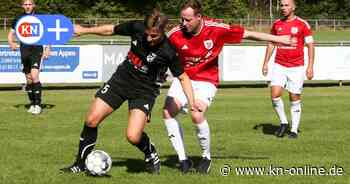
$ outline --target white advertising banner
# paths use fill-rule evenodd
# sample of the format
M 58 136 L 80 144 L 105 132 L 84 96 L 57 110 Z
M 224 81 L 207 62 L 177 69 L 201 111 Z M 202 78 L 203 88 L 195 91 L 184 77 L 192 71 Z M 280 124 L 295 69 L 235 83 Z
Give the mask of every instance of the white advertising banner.
M 267 77 L 263 77 L 261 70 L 263 63 L 266 46 L 225 46 L 220 56 L 219 64 L 220 72 L 220 81 L 265 81 L 270 80 L 270 76 L 271 72 L 269 72 Z M 315 50 L 314 79 L 312 80 L 350 80 L 350 47 L 316 47 Z M 274 61 L 275 52 L 269 63 L 269 71 L 271 71 L 271 67 Z M 308 60 L 307 49 L 305 47 L 305 60 L 306 66 Z
M 46 60 L 42 61 L 41 66 L 40 80 L 44 83 L 77 83 L 100 82 L 102 81 L 102 46 L 95 45 L 83 46 L 68 45 L 66 46 L 52 46 L 49 58 Z M 25 83 L 25 78 L 22 72 L 22 68 L 19 50 L 13 51 L 12 52 L 8 46 L 0 46 L 0 83 L 4 84 L 8 83 L 9 84 Z
M 68 45 L 63 46 L 52 46 L 49 59 L 42 62 L 40 78 L 43 83 L 96 83 L 106 81 L 115 70 L 118 65 L 125 59 L 129 46 L 123 45 L 106 46 L 96 45 L 86 45 L 82 46 Z M 261 72 L 266 46 L 225 46 L 220 56 L 219 62 L 220 76 L 220 81 L 265 81 L 270 80 L 271 71 L 266 78 Z M 350 80 L 350 47 L 316 47 L 315 55 L 314 76 L 314 80 Z M 16 84 L 25 83 L 25 79 L 22 70 L 20 55 L 19 51 L 11 51 L 9 47 L 4 45 L 0 47 L 0 84 Z M 273 55 L 269 64 L 271 69 L 275 55 Z M 305 47 L 305 60 L 307 64 L 307 50 Z

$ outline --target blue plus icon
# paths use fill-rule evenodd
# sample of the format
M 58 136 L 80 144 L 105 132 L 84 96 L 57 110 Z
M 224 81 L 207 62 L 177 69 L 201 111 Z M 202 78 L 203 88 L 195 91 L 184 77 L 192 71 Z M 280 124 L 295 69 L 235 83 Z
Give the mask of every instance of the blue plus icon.
M 49 33 L 50 32 L 55 32 L 56 41 L 59 41 L 60 39 L 61 32 L 68 32 L 69 30 L 68 28 L 64 28 L 60 27 L 60 19 L 56 19 L 56 24 L 55 28 L 49 28 L 47 29 Z

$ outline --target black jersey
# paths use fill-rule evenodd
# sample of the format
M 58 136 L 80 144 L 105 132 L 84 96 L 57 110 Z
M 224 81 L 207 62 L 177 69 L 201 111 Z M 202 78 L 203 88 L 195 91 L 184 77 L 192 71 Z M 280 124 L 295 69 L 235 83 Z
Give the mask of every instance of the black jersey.
M 20 42 L 20 51 L 22 55 L 31 55 L 29 54 L 34 52 L 37 53 L 42 53 L 43 49 L 43 46 L 39 45 L 28 45 L 24 43 Z M 13 21 L 11 26 L 13 30 L 15 30 L 17 22 L 24 16 L 29 15 L 36 15 L 33 13 L 29 14 L 23 13 L 22 14 L 16 17 Z
M 118 68 L 112 78 L 113 82 L 117 83 L 119 87 L 128 90 L 129 93 L 135 93 L 150 94 L 156 97 L 159 93 L 160 83 L 164 81 L 167 69 L 169 68 L 175 78 L 184 72 L 183 68 L 176 54 L 176 50 L 170 43 L 166 36 L 164 38 L 156 47 L 149 47 L 145 33 L 145 27 L 143 21 L 131 21 L 129 22 L 117 25 L 114 29 L 114 34 L 122 35 L 131 37 L 131 47 L 126 59 Z

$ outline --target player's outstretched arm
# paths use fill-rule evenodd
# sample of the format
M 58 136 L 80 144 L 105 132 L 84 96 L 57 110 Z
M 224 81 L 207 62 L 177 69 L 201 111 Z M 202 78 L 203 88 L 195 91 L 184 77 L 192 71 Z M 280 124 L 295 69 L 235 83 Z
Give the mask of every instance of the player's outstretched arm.
M 17 43 L 16 42 L 15 34 L 14 30 L 11 29 L 8 34 L 8 41 L 9 45 L 12 50 L 15 50 L 19 47 Z
M 286 35 L 278 36 L 265 33 L 257 32 L 256 32 L 245 30 L 243 37 L 243 38 L 252 40 L 263 41 L 268 41 L 272 42 L 285 44 L 288 45 L 292 45 L 295 43 L 293 43 L 290 35 Z
M 99 35 L 103 36 L 112 35 L 114 31 L 114 25 L 106 25 L 91 27 L 84 27 L 80 25 L 75 24 L 74 27 L 74 34 L 77 36 L 79 36 L 87 34 L 92 34 Z
M 180 79 L 179 80 L 189 103 L 190 109 L 193 111 L 201 111 L 197 106 L 195 103 L 194 99 L 194 95 L 191 81 L 187 74 L 185 72 L 176 78 Z

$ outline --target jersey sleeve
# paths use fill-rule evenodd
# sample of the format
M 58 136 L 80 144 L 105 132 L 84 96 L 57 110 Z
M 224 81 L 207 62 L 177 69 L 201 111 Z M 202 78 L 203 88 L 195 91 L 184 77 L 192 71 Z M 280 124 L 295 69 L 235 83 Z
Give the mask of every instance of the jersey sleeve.
M 16 24 L 18 20 L 18 17 L 17 17 L 14 19 L 13 20 L 11 23 L 11 26 L 12 30 L 15 30 Z
M 240 26 L 235 26 L 229 26 L 229 29 L 224 29 L 224 34 L 223 38 L 226 44 L 227 43 L 240 43 L 242 41 L 244 32 L 244 28 Z
M 113 34 L 116 35 L 130 36 L 136 34 L 134 33 L 145 31 L 141 28 L 143 28 L 143 23 L 139 21 L 130 21 L 128 22 L 122 23 L 118 25 L 115 25 L 114 28 Z
M 306 44 L 313 43 L 314 41 L 312 34 L 311 26 L 306 22 L 304 22 L 303 30 L 304 40 Z

